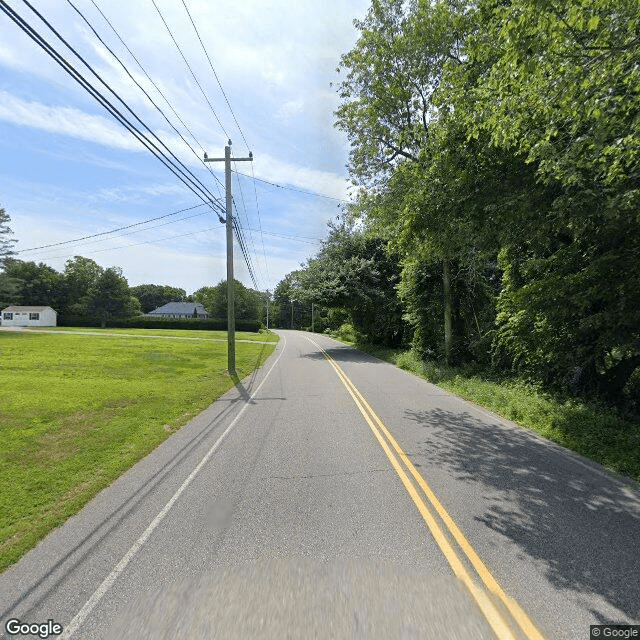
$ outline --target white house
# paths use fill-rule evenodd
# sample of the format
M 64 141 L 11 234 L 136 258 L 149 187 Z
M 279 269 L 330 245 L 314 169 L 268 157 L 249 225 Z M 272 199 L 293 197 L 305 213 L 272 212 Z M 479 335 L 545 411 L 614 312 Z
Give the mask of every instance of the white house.
M 1 317 L 1 322 L 3 326 L 18 326 L 25 327 L 34 326 L 38 327 L 57 326 L 57 312 L 52 308 L 48 306 L 10 306 L 2 310 Z

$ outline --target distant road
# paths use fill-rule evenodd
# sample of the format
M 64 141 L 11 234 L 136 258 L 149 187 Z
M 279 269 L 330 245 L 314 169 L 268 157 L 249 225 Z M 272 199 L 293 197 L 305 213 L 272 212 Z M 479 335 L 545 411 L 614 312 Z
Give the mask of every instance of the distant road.
M 293 331 L 276 331 L 282 339 L 267 363 L 145 458 L 0 577 L 1 631 L 10 617 L 28 623 L 56 622 L 64 627 L 61 639 L 278 638 L 383 638 L 588 640 L 590 624 L 640 624 L 640 493 L 637 486 L 609 475 L 596 465 L 405 372 L 323 336 Z

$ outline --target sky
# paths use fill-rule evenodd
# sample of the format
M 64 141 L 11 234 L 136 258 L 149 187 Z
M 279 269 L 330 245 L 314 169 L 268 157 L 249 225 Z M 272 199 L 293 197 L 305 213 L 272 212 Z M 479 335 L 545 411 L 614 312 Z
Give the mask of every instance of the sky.
M 247 286 L 272 290 L 283 277 L 313 256 L 351 190 L 346 166 L 349 148 L 345 135 L 334 127 L 340 56 L 353 48 L 358 36 L 352 20 L 364 17 L 370 0 L 244 0 L 224 3 L 205 0 L 71 0 L 90 26 L 67 0 L 30 0 L 32 5 L 214 196 L 224 204 L 224 162 L 202 163 L 203 156 L 222 157 L 229 138 L 234 158 L 253 154 L 253 162 L 235 162 L 232 184 L 235 214 L 243 228 L 255 284 L 236 241 L 234 248 L 235 276 Z M 149 283 L 182 287 L 188 294 L 226 279 L 225 228 L 214 212 L 16 25 L 0 11 L 0 205 L 9 214 L 19 259 L 45 263 L 62 272 L 66 261 L 80 254 L 105 267 L 119 266 L 131 286 Z M 130 119 L 134 118 L 22 0 L 10 0 L 6 3 Z M 125 70 L 106 47 L 123 61 Z M 128 74 L 144 88 L 150 100 Z

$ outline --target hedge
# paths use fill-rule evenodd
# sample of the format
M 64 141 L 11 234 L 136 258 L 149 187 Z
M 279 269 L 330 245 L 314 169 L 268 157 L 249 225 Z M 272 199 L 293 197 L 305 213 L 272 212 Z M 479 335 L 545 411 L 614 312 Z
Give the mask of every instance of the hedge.
M 192 318 L 156 318 L 144 316 L 136 316 L 129 318 L 111 318 L 106 321 L 106 327 L 117 328 L 175 329 L 204 330 L 212 330 L 227 331 L 227 318 L 215 318 L 200 319 Z M 74 318 L 68 317 L 62 319 L 59 326 L 92 327 L 101 327 L 100 320 L 85 318 Z M 235 326 L 236 331 L 258 332 L 262 326 L 259 321 L 236 319 Z

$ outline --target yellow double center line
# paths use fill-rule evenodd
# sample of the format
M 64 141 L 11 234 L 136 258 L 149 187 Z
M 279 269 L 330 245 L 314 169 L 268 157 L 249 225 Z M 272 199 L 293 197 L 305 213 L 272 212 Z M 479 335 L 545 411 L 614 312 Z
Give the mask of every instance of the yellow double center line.
M 545 640 L 542 635 L 518 603 L 507 595 L 492 575 L 431 489 L 386 427 L 341 368 L 321 346 L 311 339 L 307 338 L 320 350 L 339 376 L 388 458 L 415 504 L 434 538 L 455 574 L 465 585 L 481 610 L 490 625 L 500 640 L 516 640 L 514 633 L 507 623 L 503 614 L 492 600 L 490 593 L 503 606 L 517 624 L 527 640 Z M 475 570 L 483 585 L 477 584 L 427 505 L 425 500 L 409 477 L 408 471 L 428 502 L 441 518 L 442 522 Z

